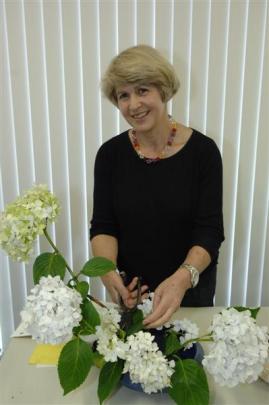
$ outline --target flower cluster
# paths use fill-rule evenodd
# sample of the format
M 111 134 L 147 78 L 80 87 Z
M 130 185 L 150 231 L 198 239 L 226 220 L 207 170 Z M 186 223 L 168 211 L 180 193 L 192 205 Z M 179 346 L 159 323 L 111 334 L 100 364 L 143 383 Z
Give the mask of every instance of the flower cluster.
M 57 216 L 60 208 L 58 200 L 53 194 L 49 192 L 46 185 L 37 185 L 25 193 L 22 197 L 18 197 L 14 202 L 6 206 L 6 210 L 0 214 L 0 245 L 13 260 L 20 261 L 28 261 L 33 251 L 33 244 L 37 236 L 43 233 L 43 231 L 46 227 L 47 222 L 53 222 Z
M 171 376 L 174 372 L 175 363 L 173 360 L 169 361 L 162 353 L 159 349 L 158 345 L 154 341 L 154 337 L 148 332 L 139 331 L 139 332 L 127 338 L 127 350 L 125 356 L 125 364 L 123 372 L 130 372 L 130 377 L 133 383 L 140 383 L 144 391 L 149 394 L 151 393 L 155 393 L 169 386 L 170 386 L 170 380 Z
M 191 348 L 196 339 L 198 338 L 199 334 L 199 329 L 197 325 L 193 322 L 185 318 L 181 320 L 174 320 L 164 325 L 166 328 L 170 327 L 176 332 L 177 332 L 179 340 L 182 345 L 186 342 L 191 340 L 193 341 L 189 343 L 184 346 L 185 350 Z
M 143 311 L 143 316 L 146 317 L 151 313 L 153 309 L 153 304 L 154 294 L 153 292 L 149 293 L 149 294 L 147 299 L 144 299 L 142 303 L 138 305 L 138 308 Z
M 249 310 L 240 312 L 233 308 L 223 310 L 220 314 L 215 315 L 210 330 L 214 341 L 209 353 L 204 359 L 202 363 L 207 370 L 213 375 L 217 383 L 231 387 L 244 382 L 250 383 L 256 380 L 261 372 L 268 353 L 268 335 L 266 327 L 259 327 L 252 318 Z
M 107 308 L 98 308 L 98 311 L 101 317 L 101 324 L 96 327 L 97 349 L 100 354 L 104 357 L 105 361 L 110 362 L 116 362 L 120 358 L 125 358 L 126 344 L 116 335 L 120 328 L 119 324 L 121 317 L 119 313 L 112 305 Z
M 57 344 L 65 342 L 71 339 L 73 327 L 78 326 L 82 318 L 80 306 L 82 299 L 81 295 L 76 290 L 66 286 L 59 276 L 53 277 L 49 276 L 41 278 L 39 284 L 35 285 L 27 299 L 26 305 L 24 309 L 21 313 L 22 323 L 24 330 L 29 332 L 36 341 L 44 343 Z

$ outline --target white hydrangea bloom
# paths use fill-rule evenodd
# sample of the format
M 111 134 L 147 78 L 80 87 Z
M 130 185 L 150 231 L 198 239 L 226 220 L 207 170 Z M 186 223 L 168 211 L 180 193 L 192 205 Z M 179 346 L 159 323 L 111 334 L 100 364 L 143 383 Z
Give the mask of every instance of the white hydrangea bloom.
M 115 306 L 107 304 L 107 308 L 103 308 L 99 306 L 97 309 L 99 313 L 101 321 L 101 324 L 96 327 L 95 336 L 97 340 L 97 349 L 99 353 L 103 355 L 105 360 L 111 362 L 116 362 L 120 358 L 124 358 L 127 347 L 125 343 L 117 336 L 117 332 L 119 331 L 120 327 L 119 325 L 121 318 L 120 314 Z
M 26 306 L 21 313 L 22 322 L 24 329 L 31 334 L 34 339 L 41 343 L 58 344 L 62 343 L 71 339 L 73 327 L 78 326 L 82 318 L 80 306 L 82 302 L 82 297 L 77 291 L 66 286 L 59 276 L 53 277 L 49 275 L 48 277 L 42 277 L 39 283 L 31 290 L 31 294 L 27 298 Z
M 174 372 L 175 363 L 173 360 L 169 362 L 159 349 L 157 344 L 153 341 L 154 337 L 148 332 L 139 331 L 139 332 L 128 337 L 127 340 L 128 347 L 126 351 L 125 362 L 123 373 L 128 372 L 133 383 L 140 383 L 144 391 L 149 394 L 155 392 L 157 392 L 165 388 L 170 386 L 170 380 L 171 376 Z
M 147 299 L 144 299 L 142 303 L 138 305 L 138 309 L 142 310 L 144 318 L 152 312 L 152 308 L 153 302 L 154 293 L 150 293 Z
M 38 184 L 40 185 L 35 185 L 31 190 L 26 191 L 21 200 L 23 204 L 23 206 L 33 213 L 34 216 L 40 220 L 40 222 L 47 220 L 52 223 L 55 220 L 59 213 L 60 208 L 58 199 L 49 191 L 47 185 L 43 184 Z
M 96 333 L 97 339 L 98 337 L 97 349 L 100 354 L 104 356 L 105 361 L 110 362 L 115 362 L 120 358 L 124 359 L 126 354 L 126 349 L 127 351 L 128 347 L 122 340 L 120 340 L 116 334 L 110 335 L 106 333 L 105 332 L 99 325 L 95 328 L 97 329 Z
M 170 326 L 174 331 L 178 333 L 179 339 L 181 344 L 182 344 L 191 339 L 195 339 L 199 337 L 199 329 L 197 325 L 193 322 L 185 318 L 181 320 L 176 320 L 172 321 Z M 185 349 L 192 347 L 193 343 L 190 343 L 185 346 Z
M 6 210 L 0 214 L 0 245 L 13 260 L 20 261 L 28 261 L 33 251 L 33 244 L 38 235 L 42 234 L 47 222 L 53 222 L 59 213 L 60 208 L 58 200 L 53 194 L 49 192 L 46 185 L 37 185 L 25 193 L 22 197 L 18 197 L 14 202 L 6 206 Z
M 96 308 L 99 313 L 101 321 L 101 323 L 99 327 L 100 331 L 102 331 L 110 336 L 111 336 L 116 333 L 119 329 L 119 325 L 121 318 L 121 316 L 116 306 L 112 304 L 106 303 L 106 308 L 98 306 L 96 306 Z
M 220 385 L 224 385 L 232 387 L 240 383 L 251 383 L 257 379 L 262 370 L 267 357 L 268 347 L 268 332 L 266 327 L 259 327 L 251 316 L 250 311 L 244 311 L 240 312 L 233 308 L 223 310 L 220 314 L 215 315 L 209 331 L 212 332 L 214 342 L 211 347 L 209 354 L 205 356 L 202 364 Z

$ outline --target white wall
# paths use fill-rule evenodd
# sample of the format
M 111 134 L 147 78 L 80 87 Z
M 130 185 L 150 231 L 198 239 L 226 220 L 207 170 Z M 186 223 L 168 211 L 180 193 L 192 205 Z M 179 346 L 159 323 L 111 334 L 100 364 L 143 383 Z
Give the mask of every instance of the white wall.
M 96 151 L 101 143 L 126 128 L 114 107 L 101 98 L 99 87 L 100 76 L 113 56 L 121 50 L 137 43 L 145 43 L 155 46 L 174 63 L 181 81 L 181 88 L 170 107 L 175 118 L 211 136 L 217 143 L 222 153 L 224 165 L 224 208 L 226 240 L 222 247 L 219 264 L 216 304 L 269 305 L 269 251 L 268 218 L 269 185 L 268 82 L 268 4 L 266 0 L 241 1 L 177 0 L 84 0 L 79 1 L 3 0 L 0 5 L 1 55 L 1 86 L 0 209 L 35 182 L 48 184 L 62 201 L 62 212 L 56 227 L 52 227 L 52 235 L 72 266 L 77 270 L 90 254 L 88 244 L 88 226 L 92 208 L 93 168 Z M 0 259 L 0 308 L 2 341 L 5 346 L 12 331 L 19 321 L 19 312 L 22 308 L 27 292 L 32 285 L 31 265 L 14 264 L 1 252 Z M 93 281 L 92 293 L 104 297 L 99 281 Z M 42 239 L 37 247 L 37 252 L 48 248 Z

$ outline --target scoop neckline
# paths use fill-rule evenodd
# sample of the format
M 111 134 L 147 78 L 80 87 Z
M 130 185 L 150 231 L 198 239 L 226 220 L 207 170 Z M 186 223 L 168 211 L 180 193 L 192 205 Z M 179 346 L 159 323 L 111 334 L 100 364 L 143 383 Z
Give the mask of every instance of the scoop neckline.
M 136 158 L 140 161 L 147 166 L 154 166 L 157 164 L 159 165 L 160 163 L 165 161 L 169 161 L 174 158 L 184 153 L 184 152 L 188 147 L 188 146 L 192 141 L 194 133 L 195 135 L 196 130 L 191 127 L 189 128 L 193 131 L 192 132 L 189 138 L 182 148 L 172 155 L 162 159 L 155 163 L 149 164 L 144 161 L 144 159 L 141 159 L 138 154 L 134 148 L 129 136 L 129 130 L 126 130 L 127 141 L 129 146 L 135 157 Z

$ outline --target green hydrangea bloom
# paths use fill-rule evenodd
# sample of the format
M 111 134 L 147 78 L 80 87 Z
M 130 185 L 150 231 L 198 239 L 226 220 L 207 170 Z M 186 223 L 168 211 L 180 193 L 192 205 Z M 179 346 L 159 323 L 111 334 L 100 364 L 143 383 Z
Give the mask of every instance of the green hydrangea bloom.
M 17 198 L 14 202 L 7 205 L 5 211 L 0 214 L 0 245 L 13 260 L 18 261 L 28 261 L 33 251 L 33 245 L 38 235 L 42 234 L 48 222 L 50 223 L 54 222 L 60 211 L 60 207 L 58 199 L 48 189 L 47 185 L 41 185 L 36 185 L 31 189 L 25 192 L 23 196 Z

